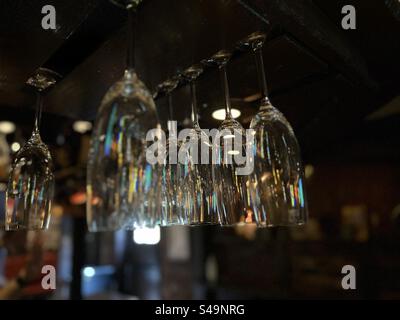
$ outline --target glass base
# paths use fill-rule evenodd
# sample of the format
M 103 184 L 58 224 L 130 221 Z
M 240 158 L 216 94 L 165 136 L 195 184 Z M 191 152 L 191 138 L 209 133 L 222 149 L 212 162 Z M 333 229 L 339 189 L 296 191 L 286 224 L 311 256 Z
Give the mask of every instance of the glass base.
M 43 68 L 39 68 L 33 76 L 28 79 L 26 83 L 31 86 L 36 88 L 39 92 L 45 90 L 56 83 L 59 78 L 60 80 L 61 76 L 61 75 L 49 69 Z

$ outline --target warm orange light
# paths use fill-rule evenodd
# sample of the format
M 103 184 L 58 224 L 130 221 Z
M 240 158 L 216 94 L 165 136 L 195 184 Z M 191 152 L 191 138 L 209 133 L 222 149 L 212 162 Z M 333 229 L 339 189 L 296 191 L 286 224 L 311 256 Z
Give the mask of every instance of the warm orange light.
M 86 201 L 86 193 L 82 191 L 79 191 L 70 196 L 70 203 L 74 205 L 81 205 L 85 203 Z

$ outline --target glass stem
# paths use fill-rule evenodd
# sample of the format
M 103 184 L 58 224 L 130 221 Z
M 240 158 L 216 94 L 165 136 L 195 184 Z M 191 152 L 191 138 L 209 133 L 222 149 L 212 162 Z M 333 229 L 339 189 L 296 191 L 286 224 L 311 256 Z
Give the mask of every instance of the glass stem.
M 198 121 L 197 102 L 196 91 L 196 87 L 195 82 L 193 79 L 190 83 L 191 96 L 192 104 L 192 119 L 194 127 L 198 127 L 199 126 Z
M 156 116 L 157 124 L 161 126 L 160 117 L 157 103 L 155 106 L 155 112 Z
M 127 42 L 128 40 L 127 47 L 127 69 L 129 70 L 133 70 L 135 66 L 135 38 L 136 16 L 136 11 L 135 9 L 131 7 L 132 8 L 127 8 L 128 14 L 128 25 Z
M 167 93 L 168 103 L 168 118 L 169 118 L 167 122 L 167 127 L 170 133 L 174 133 L 172 132 L 174 131 L 173 124 L 169 122 L 172 121 L 173 121 L 173 113 L 172 100 L 172 96 L 170 92 Z
M 35 134 L 39 134 L 39 129 L 41 120 L 42 108 L 42 94 L 39 90 L 37 93 L 36 109 L 35 113 L 34 130 L 33 130 Z
M 256 61 L 257 72 L 258 74 L 260 87 L 262 95 L 262 99 L 264 100 L 268 99 L 268 90 L 265 73 L 264 66 L 263 57 L 261 48 L 257 48 L 254 52 Z
M 172 101 L 172 97 L 171 93 L 168 93 L 168 106 L 169 116 L 169 120 L 172 121 L 173 117 L 173 112 Z
M 226 119 L 232 119 L 231 110 L 231 106 L 229 89 L 227 76 L 226 65 L 222 65 L 220 68 L 221 81 L 223 86 L 224 95 L 225 103 L 226 115 Z

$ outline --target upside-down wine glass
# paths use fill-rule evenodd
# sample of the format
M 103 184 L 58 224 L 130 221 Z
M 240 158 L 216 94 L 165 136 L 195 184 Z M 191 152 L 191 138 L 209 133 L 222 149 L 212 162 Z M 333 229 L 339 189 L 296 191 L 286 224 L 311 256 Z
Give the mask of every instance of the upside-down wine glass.
M 178 85 L 180 80 L 179 78 L 173 78 L 166 81 L 160 85 L 160 90 L 164 92 L 168 100 L 169 121 L 168 122 L 168 136 L 166 144 L 164 162 L 162 169 L 162 201 L 163 205 L 162 214 L 161 225 L 165 226 L 178 225 L 182 225 L 186 224 L 190 214 L 191 204 L 190 192 L 187 188 L 192 185 L 190 181 L 191 164 L 188 160 L 187 154 L 182 146 L 182 141 L 179 141 L 176 123 L 173 120 L 173 116 L 172 93 Z M 182 155 L 178 155 L 181 151 Z
M 250 182 L 251 206 L 255 213 L 258 226 L 284 226 L 303 225 L 307 220 L 307 205 L 304 184 L 304 173 L 299 145 L 293 130 L 290 124 L 281 112 L 270 103 L 264 68 L 262 49 L 266 37 L 265 33 L 257 32 L 250 35 L 242 44 L 251 48 L 255 55 L 257 69 L 262 95 L 259 111 L 252 120 L 250 126 L 255 132 L 254 163 L 254 172 L 250 176 Z
M 212 168 L 213 182 L 216 192 L 216 197 L 219 222 L 222 226 L 231 226 L 255 222 L 253 215 L 248 209 L 247 202 L 248 195 L 246 186 L 248 173 L 246 172 L 247 152 L 247 147 L 245 130 L 239 122 L 233 119 L 231 112 L 231 105 L 227 75 L 226 66 L 231 57 L 231 53 L 227 51 L 223 50 L 215 54 L 212 58 L 207 61 L 208 64 L 212 63 L 218 66 L 220 74 L 226 113 L 226 117 L 219 128 L 219 132 L 214 139 L 213 144 L 213 164 Z
M 202 65 L 195 65 L 183 71 L 183 77 L 189 82 L 191 95 L 192 118 L 193 128 L 190 132 L 190 143 L 189 152 L 192 163 L 192 171 L 190 182 L 192 185 L 188 188 L 192 194 L 192 206 L 187 224 L 192 225 L 218 224 L 217 204 L 212 177 L 212 171 L 209 169 L 212 164 L 212 147 L 210 143 L 209 135 L 201 129 L 199 124 L 197 106 L 196 83 L 197 79 L 203 71 Z
M 48 148 L 42 141 L 39 130 L 42 110 L 42 93 L 51 86 L 56 83 L 57 74 L 51 70 L 40 68 L 32 78 L 28 79 L 27 84 L 35 88 L 37 92 L 36 112 L 33 131 L 31 136 L 22 148 L 17 153 L 12 165 L 12 170 L 10 174 L 6 194 L 6 217 L 5 224 L 6 230 L 42 230 L 48 228 L 50 220 L 51 206 L 54 190 L 54 180 L 52 159 Z
M 97 114 L 92 137 L 88 160 L 87 175 L 87 223 L 90 231 L 111 231 L 121 229 L 132 229 L 146 224 L 147 219 L 144 198 L 147 198 L 146 193 L 150 192 L 155 185 L 154 177 L 156 173 L 154 167 L 146 161 L 146 133 L 157 126 L 155 106 L 151 93 L 139 79 L 135 71 L 133 26 L 135 12 L 140 0 L 114 0 L 113 2 L 122 6 L 128 11 L 128 40 L 127 67 L 123 77 L 111 87 L 103 99 Z

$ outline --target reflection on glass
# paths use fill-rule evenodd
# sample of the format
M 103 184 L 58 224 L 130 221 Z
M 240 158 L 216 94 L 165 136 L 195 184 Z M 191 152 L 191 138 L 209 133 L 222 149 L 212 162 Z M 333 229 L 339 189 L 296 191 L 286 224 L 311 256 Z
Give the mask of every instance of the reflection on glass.
M 307 217 L 307 206 L 304 185 L 304 171 L 301 159 L 300 149 L 295 135 L 291 126 L 282 113 L 274 107 L 269 101 L 263 62 L 262 51 L 265 35 L 261 33 L 253 33 L 243 43 L 252 48 L 256 58 L 256 62 L 262 93 L 261 105 L 257 114 L 251 121 L 250 128 L 255 130 L 254 161 L 254 171 L 248 184 L 251 195 L 251 207 L 254 211 L 258 226 L 288 226 L 305 224 Z
M 156 120 L 155 105 L 151 94 L 145 86 L 139 79 L 134 69 L 134 46 L 133 27 L 135 6 L 133 2 L 127 2 L 129 32 L 127 68 L 122 79 L 112 86 L 104 97 L 97 115 L 94 127 L 88 161 L 87 178 L 87 223 L 90 231 L 108 231 L 122 228 L 129 229 L 153 224 L 151 216 L 156 214 L 153 210 L 153 202 L 144 199 L 150 199 L 156 185 L 157 170 L 146 161 L 146 134 L 149 129 L 156 128 Z
M 47 229 L 49 225 L 52 199 L 54 190 L 54 181 L 52 159 L 48 148 L 42 141 L 39 130 L 42 108 L 42 91 L 48 88 L 56 82 L 55 78 L 56 74 L 49 70 L 45 69 L 39 69 L 35 76 L 28 80 L 28 84 L 36 88 L 38 93 L 35 120 L 32 135 L 23 147 L 18 151 L 13 162 L 6 193 L 6 219 L 5 224 L 6 230 L 17 230 L 21 229 L 32 230 L 36 230 Z
M 190 215 L 192 202 L 190 189 L 191 183 L 190 181 L 191 177 L 192 166 L 189 160 L 188 150 L 183 146 L 183 142 L 179 141 L 176 122 L 172 122 L 173 118 L 172 98 L 171 93 L 177 86 L 179 82 L 179 78 L 176 78 L 165 81 L 161 86 L 161 90 L 166 93 L 168 101 L 169 112 L 168 133 L 168 138 L 166 144 L 166 154 L 164 158 L 164 164 L 162 167 L 162 203 L 163 203 L 161 224 L 165 226 L 168 225 L 181 225 L 186 224 Z
M 191 94 L 192 112 L 193 128 L 190 132 L 189 140 L 192 147 L 189 151 L 190 159 L 193 163 L 192 167 L 191 176 L 189 180 L 190 185 L 187 186 L 188 191 L 192 193 L 191 198 L 191 207 L 188 224 L 192 225 L 213 224 L 218 224 L 217 205 L 212 176 L 212 171 L 209 169 L 212 164 L 212 149 L 208 135 L 201 129 L 198 120 L 196 89 L 195 81 L 203 71 L 201 66 L 197 65 L 189 68 L 183 73 L 184 77 L 189 81 Z
M 211 62 L 215 64 L 219 67 L 222 87 L 224 94 L 226 113 L 226 118 L 219 128 L 219 133 L 214 142 L 214 153 L 213 155 L 215 163 L 212 167 L 213 178 L 219 219 L 220 224 L 224 226 L 247 223 L 254 223 L 253 216 L 247 214 L 247 187 L 246 189 L 247 175 L 237 175 L 237 169 L 244 166 L 244 162 L 239 160 L 246 157 L 246 140 L 245 131 L 239 122 L 233 119 L 231 112 L 231 106 L 227 76 L 226 67 L 231 55 L 226 51 L 220 51 L 212 57 Z

